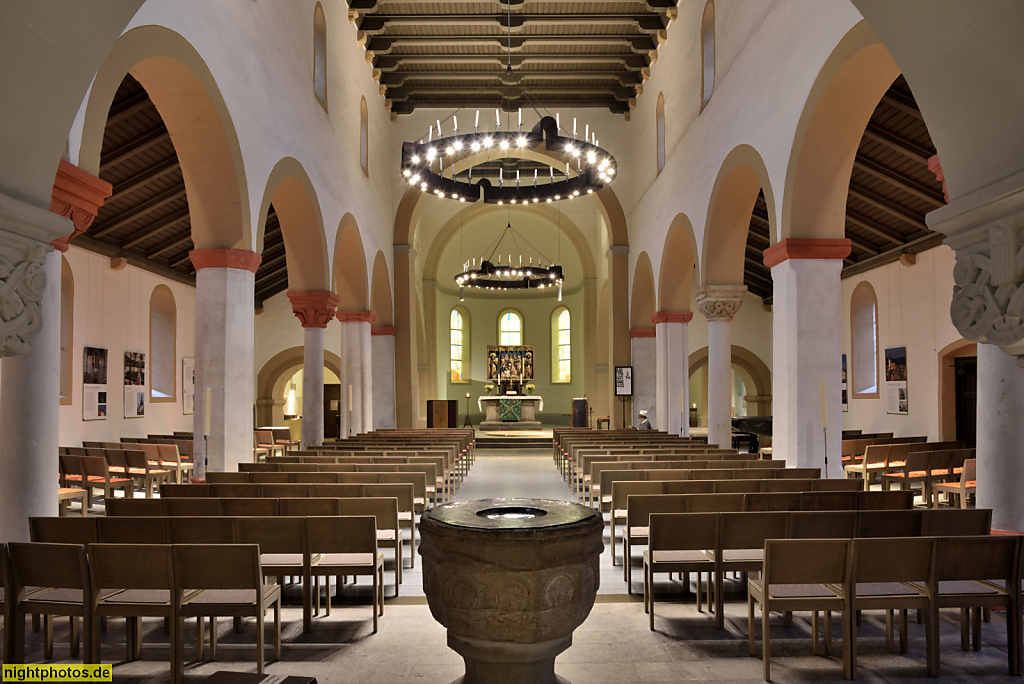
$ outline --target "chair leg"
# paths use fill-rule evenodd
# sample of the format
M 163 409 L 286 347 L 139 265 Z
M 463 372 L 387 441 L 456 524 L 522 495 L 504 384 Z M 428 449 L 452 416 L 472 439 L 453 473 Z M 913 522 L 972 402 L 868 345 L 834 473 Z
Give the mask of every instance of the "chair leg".
M 825 654 L 830 656 L 832 653 L 832 624 L 831 611 L 827 610 L 824 612 L 825 622 L 825 633 L 824 648 Z
M 53 657 L 53 615 L 43 615 L 44 647 L 44 658 L 50 661 Z
M 748 595 L 748 648 L 750 656 L 756 656 L 755 638 L 754 607 L 754 600 L 753 596 Z M 698 575 L 698 586 L 699 584 L 699 573 Z
M 857 629 L 855 624 L 848 624 L 853 622 L 852 616 L 856 611 L 845 611 L 842 617 L 843 621 L 842 625 L 843 637 L 844 667 L 847 678 L 856 680 L 857 674 Z
M 264 613 L 260 611 L 257 617 L 257 647 L 256 668 L 258 674 L 264 674 L 265 654 L 264 655 L 265 641 L 265 634 Z
M 216 660 L 217 656 L 217 649 L 218 635 L 217 630 L 218 626 L 216 617 L 210 616 L 210 656 L 211 660 Z
M 887 652 L 891 653 L 894 652 L 894 636 L 893 613 L 893 609 L 885 609 L 885 619 L 886 641 Z
M 930 605 L 927 611 L 926 630 L 926 650 L 927 672 L 930 677 L 937 677 L 939 674 L 940 664 L 938 622 L 938 608 Z
M 74 658 L 79 656 L 79 632 L 78 627 L 79 625 L 77 616 L 69 616 L 69 648 L 70 656 Z
M 812 655 L 818 655 L 819 651 L 819 611 L 816 610 L 812 612 L 811 624 L 812 628 Z
M 978 652 L 981 647 L 981 607 L 975 607 L 970 609 L 971 613 L 973 649 Z
M 900 612 L 900 652 L 905 654 L 908 650 L 908 613 L 906 609 L 902 609 Z
M 197 634 L 196 657 L 197 661 L 202 662 L 204 658 L 205 634 L 205 617 L 201 616 L 197 616 Z
M 770 644 L 769 621 L 769 611 L 766 605 L 762 603 L 762 647 L 763 675 L 765 681 L 770 681 Z
M 969 650 L 969 613 L 967 608 L 961 608 L 960 611 L 961 635 L 961 650 L 965 651 Z
M 275 604 L 274 608 L 275 616 L 275 634 L 274 655 L 275 661 L 280 661 L 281 657 L 281 608 L 282 610 L 281 600 L 279 599 Z

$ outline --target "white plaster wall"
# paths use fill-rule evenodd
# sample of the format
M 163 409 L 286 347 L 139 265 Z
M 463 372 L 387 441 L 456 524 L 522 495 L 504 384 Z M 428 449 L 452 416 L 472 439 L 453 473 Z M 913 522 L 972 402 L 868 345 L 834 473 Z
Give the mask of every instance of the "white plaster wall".
M 953 285 L 952 270 L 954 259 L 952 250 L 944 245 L 917 255 L 917 264 L 909 267 L 894 263 L 842 281 L 843 321 L 843 350 L 849 362 L 851 350 L 850 302 L 854 287 L 865 280 L 874 288 L 878 303 L 878 359 L 880 394 L 879 399 L 855 398 L 850 391 L 849 412 L 843 414 L 842 429 L 860 429 L 864 432 L 892 432 L 898 436 L 925 435 L 932 439 L 938 439 L 939 424 L 938 365 L 938 351 L 962 338 L 950 322 L 949 311 Z M 888 415 L 886 411 L 884 374 L 881 367 L 885 348 L 907 347 L 909 415 Z
M 391 429 L 395 427 L 396 423 L 395 368 L 395 338 L 391 335 L 379 335 L 371 337 L 373 367 L 372 371 L 373 401 L 373 429 Z
M 72 270 L 75 286 L 71 389 L 72 404 L 60 406 L 60 445 L 80 447 L 82 440 L 117 441 L 123 436 L 143 437 L 149 434 L 167 434 L 177 430 L 193 430 L 193 416 L 182 413 L 181 357 L 194 357 L 195 289 L 131 266 L 119 271 L 111 270 L 109 258 L 72 246 L 65 255 Z M 173 292 L 176 308 L 175 373 L 175 402 L 151 403 L 148 392 L 151 367 L 149 332 L 149 303 L 154 288 L 162 283 Z M 86 345 L 108 349 L 108 414 L 106 420 L 82 421 L 82 385 L 83 349 Z M 147 354 L 146 416 L 125 420 L 123 406 L 123 360 L 125 351 L 141 351 Z
M 633 375 L 633 416 L 627 416 L 628 422 L 635 426 L 639 420 L 635 414 L 642 409 L 648 410 L 648 418 L 654 427 L 664 430 L 665 426 L 657 418 L 656 384 L 657 364 L 657 339 L 653 337 L 644 338 L 631 338 Z
M 285 293 L 281 293 L 264 301 L 262 313 L 255 316 L 255 355 L 254 384 L 260 371 L 272 357 L 284 350 L 294 347 L 302 348 L 304 344 L 304 333 L 301 324 L 292 311 L 292 306 Z M 340 340 L 336 340 L 340 326 L 336 321 L 331 321 L 325 330 L 325 350 L 338 354 L 340 350 Z
M 772 367 L 772 313 L 764 310 L 761 298 L 748 293 L 744 295 L 743 302 L 732 322 L 731 335 L 732 345 L 743 347 L 756 355 L 770 368 Z M 708 346 L 708 320 L 697 310 L 688 326 L 689 332 L 689 349 L 691 355 Z

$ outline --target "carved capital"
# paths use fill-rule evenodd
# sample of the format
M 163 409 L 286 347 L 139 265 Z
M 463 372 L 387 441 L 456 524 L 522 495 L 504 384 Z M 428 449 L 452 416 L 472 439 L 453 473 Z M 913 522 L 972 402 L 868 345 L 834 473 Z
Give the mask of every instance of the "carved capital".
M 47 278 L 44 268 L 44 260 L 49 247 L 35 241 L 4 231 L 0 231 L 0 357 L 26 353 L 30 350 L 32 341 L 42 326 L 40 302 L 47 285 Z
M 68 250 L 70 241 L 85 232 L 92 223 L 105 199 L 112 194 L 112 186 L 62 159 L 59 164 L 52 192 L 50 208 L 51 212 L 69 219 L 73 222 L 74 231 L 69 235 L 51 241 L 52 246 L 64 253 Z
M 696 298 L 699 310 L 709 321 L 731 321 L 741 306 L 743 297 L 747 290 L 746 286 L 720 285 L 707 285 L 697 293 Z
M 339 298 L 337 294 L 327 291 L 288 291 L 287 295 L 292 304 L 293 312 L 299 320 L 303 328 L 325 328 L 334 317 L 335 311 Z

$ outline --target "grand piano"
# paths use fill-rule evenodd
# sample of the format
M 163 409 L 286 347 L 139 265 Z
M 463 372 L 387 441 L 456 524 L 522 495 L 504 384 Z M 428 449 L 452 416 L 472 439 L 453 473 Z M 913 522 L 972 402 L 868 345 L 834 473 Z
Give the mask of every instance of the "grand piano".
M 732 417 L 732 434 L 733 448 L 740 449 L 743 445 L 747 446 L 749 452 L 758 453 L 760 448 L 759 436 L 770 436 L 772 432 L 772 416 L 767 416 Z

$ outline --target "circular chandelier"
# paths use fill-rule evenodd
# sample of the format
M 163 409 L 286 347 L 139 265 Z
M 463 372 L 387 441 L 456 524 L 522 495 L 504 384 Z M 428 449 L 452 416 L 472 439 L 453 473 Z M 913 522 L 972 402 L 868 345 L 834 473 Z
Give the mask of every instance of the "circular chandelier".
M 562 286 L 564 281 L 562 267 L 539 257 L 536 265 L 531 256 L 525 265 L 520 255 L 518 266 L 513 264 L 512 254 L 508 254 L 508 262 L 503 265 L 499 254 L 496 265 L 492 260 L 498 247 L 507 234 L 511 234 L 514 241 L 517 233 L 509 221 L 505 229 L 493 245 L 488 256 L 482 257 L 478 264 L 475 258 L 463 264 L 464 271 L 455 276 L 455 283 L 460 287 L 460 301 L 464 301 L 464 291 L 466 287 L 487 290 L 520 290 L 557 288 L 558 301 L 562 301 Z M 520 239 L 526 240 L 519 234 Z

